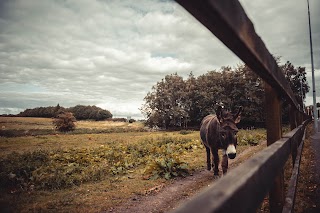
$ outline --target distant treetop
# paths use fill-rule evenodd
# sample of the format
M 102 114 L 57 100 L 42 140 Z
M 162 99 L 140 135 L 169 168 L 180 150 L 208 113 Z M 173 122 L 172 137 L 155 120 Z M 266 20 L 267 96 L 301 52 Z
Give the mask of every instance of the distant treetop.
M 113 115 L 108 111 L 93 105 L 93 106 L 76 105 L 76 106 L 68 108 L 63 107 L 58 104 L 57 106 L 53 107 L 54 106 L 44 107 L 38 107 L 31 109 L 27 109 L 17 115 L 17 117 L 38 117 L 51 118 L 55 117 L 62 111 L 69 112 L 73 113 L 74 117 L 78 120 L 97 120 L 95 121 L 110 119 L 108 118 L 112 118 Z

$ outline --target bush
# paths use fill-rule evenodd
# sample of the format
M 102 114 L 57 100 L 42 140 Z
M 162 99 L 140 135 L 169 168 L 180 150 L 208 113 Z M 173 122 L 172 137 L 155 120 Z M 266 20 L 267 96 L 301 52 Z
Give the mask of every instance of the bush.
M 61 112 L 60 115 L 59 113 L 55 119 L 54 117 L 53 124 L 58 131 L 63 132 L 73 131 L 75 128 L 75 124 L 76 120 L 72 113 L 70 112 Z
M 257 138 L 250 134 L 248 135 L 247 136 L 243 138 L 244 142 L 244 144 L 248 144 L 252 146 L 254 146 L 258 145 L 259 141 Z
M 134 119 L 129 119 L 129 123 L 133 123 L 137 121 Z
M 106 151 L 105 149 L 100 149 L 100 153 L 93 149 L 89 151 L 77 149 L 79 150 L 55 150 L 50 152 L 42 150 L 20 154 L 15 152 L 9 154 L 6 158 L 0 159 L 0 190 L 5 189 L 13 191 L 26 191 L 34 189 L 51 190 L 67 188 L 87 182 L 91 181 L 95 181 L 103 179 L 111 172 L 107 162 L 103 157 L 98 157 Z
M 113 119 L 108 119 L 114 122 L 127 122 L 127 119 L 125 118 L 111 118 Z
M 145 172 L 145 174 L 149 175 L 149 179 L 156 179 L 162 177 L 160 178 L 170 179 L 174 177 L 182 176 L 184 177 L 188 175 L 188 167 L 187 163 L 180 161 L 180 160 L 177 156 L 172 154 L 170 154 L 157 158 L 150 163 L 147 168 Z
M 238 134 L 238 141 L 240 146 L 251 145 L 249 146 L 254 146 L 258 145 L 261 141 L 266 140 L 266 135 L 264 133 L 260 133 L 256 131 L 251 132 L 253 131 L 243 130 L 245 131 L 240 131 Z
M 29 152 L 21 154 L 14 152 L 10 154 L 5 158 L 0 160 L 0 188 L 11 188 L 11 190 L 27 190 L 32 187 L 34 183 L 34 179 L 33 172 L 37 169 L 45 166 L 49 164 L 49 152 L 40 150 L 39 151 Z

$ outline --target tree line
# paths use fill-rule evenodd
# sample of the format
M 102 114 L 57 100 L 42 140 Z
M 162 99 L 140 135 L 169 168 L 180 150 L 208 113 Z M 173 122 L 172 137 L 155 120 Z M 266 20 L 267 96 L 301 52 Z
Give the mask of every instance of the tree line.
M 265 123 L 265 106 L 264 83 L 246 64 L 241 64 L 233 68 L 227 66 L 223 67 L 219 70 L 210 71 L 197 77 L 191 72 L 186 81 L 176 73 L 166 76 L 152 87 L 152 91 L 148 93 L 144 99 L 145 103 L 140 110 L 147 117 L 146 124 L 153 127 L 167 128 L 177 128 L 195 126 L 199 126 L 201 121 L 206 115 L 214 113 L 217 106 L 222 105 L 232 111 L 235 111 L 239 106 L 243 106 L 242 125 L 256 126 Z M 306 79 L 306 74 L 305 67 L 296 67 L 288 60 L 285 64 L 279 65 L 279 69 L 283 72 L 291 87 L 299 103 L 303 106 L 303 102 L 309 89 L 308 83 Z M 283 101 L 283 111 L 286 111 L 289 104 Z M 283 113 L 283 122 L 288 121 L 287 113 Z
M 76 119 L 79 120 L 97 120 L 95 121 L 105 120 L 111 118 L 113 116 L 109 111 L 93 105 L 93 106 L 76 105 L 76 106 L 68 108 L 63 107 L 58 104 L 57 106 L 42 107 L 38 107 L 31 109 L 27 109 L 20 113 L 15 116 L 20 117 L 37 117 L 52 118 L 56 117 L 62 112 L 71 112 Z

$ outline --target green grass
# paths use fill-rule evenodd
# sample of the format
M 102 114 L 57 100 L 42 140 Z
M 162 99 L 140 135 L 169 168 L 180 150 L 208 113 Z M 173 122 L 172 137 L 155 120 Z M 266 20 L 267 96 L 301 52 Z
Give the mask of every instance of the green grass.
M 126 132 L 121 131 L 104 134 L 68 134 L 40 135 L 17 137 L 0 137 L 0 185 L 1 189 L 0 204 L 12 205 L 14 211 L 47 211 L 48 209 L 69 211 L 85 212 L 89 210 L 94 211 L 100 211 L 121 202 L 134 194 L 143 194 L 147 189 L 174 177 L 187 175 L 193 171 L 205 169 L 205 150 L 199 139 L 199 131 L 155 132 L 142 132 L 138 129 Z M 240 130 L 238 139 L 239 145 L 237 149 L 240 153 L 247 147 L 265 139 L 265 130 L 248 131 Z M 89 122 L 82 124 L 84 130 L 97 129 L 103 130 L 113 128 L 133 128 L 126 123 L 108 125 L 104 122 Z M 35 125 L 31 128 L 37 128 L 36 119 L 29 120 L 26 118 L 19 120 L 20 126 L 27 125 Z M 89 206 L 79 210 L 79 203 L 83 207 L 84 203 Z M 44 123 L 48 121 L 40 119 Z M 10 123 L 18 121 L 14 120 Z
M 176 133 L 147 134 L 143 133 L 139 133 L 128 135 L 124 133 L 108 135 L 82 135 L 64 135 L 63 137 L 49 136 L 42 136 L 4 139 L 4 143 L 0 143 L 1 148 L 10 143 L 11 147 L 10 150 L 26 148 L 24 151 L 10 153 L 0 160 L 0 186 L 5 186 L 9 183 L 16 183 L 16 187 L 22 188 L 25 184 L 28 188 L 31 184 L 35 189 L 43 189 L 47 190 L 58 189 L 69 187 L 92 181 L 103 180 L 116 175 L 123 175 L 134 172 L 157 162 L 168 161 L 174 162 L 175 165 L 166 165 L 171 172 L 166 172 L 158 177 L 168 177 L 181 175 L 172 167 L 179 167 L 180 158 L 179 155 L 190 155 L 194 148 L 201 145 L 197 138 L 196 132 L 187 136 L 183 136 Z M 41 159 L 41 164 L 37 163 L 37 159 Z M 9 174 L 15 177 L 11 179 Z M 180 163 L 186 165 L 185 161 Z M 160 170 L 158 174 L 162 174 Z
M 237 136 L 238 136 L 238 142 L 239 146 L 244 146 L 249 145 L 253 146 L 258 145 L 261 141 L 266 140 L 266 130 L 264 129 L 257 129 L 253 130 L 240 130 Z

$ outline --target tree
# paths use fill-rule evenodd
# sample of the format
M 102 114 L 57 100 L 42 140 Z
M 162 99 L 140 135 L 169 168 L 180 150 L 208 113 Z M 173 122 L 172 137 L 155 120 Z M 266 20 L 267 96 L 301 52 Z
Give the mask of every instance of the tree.
M 185 111 L 186 111 L 188 115 L 187 119 L 185 123 L 185 127 L 187 127 L 187 122 L 191 122 L 190 123 L 191 126 L 196 125 L 200 122 L 200 114 L 201 108 L 200 110 L 199 103 L 201 98 L 200 93 L 200 88 L 197 83 L 197 79 L 194 76 L 192 72 L 191 71 L 188 78 L 185 83 L 186 94 L 185 97 Z
M 152 88 L 154 92 L 148 93 L 145 99 L 146 103 L 142 111 L 147 117 L 147 124 L 151 126 L 157 126 L 166 128 L 174 126 L 181 126 L 181 117 L 183 120 L 183 126 L 187 128 L 187 123 L 193 126 L 198 126 L 203 118 L 207 115 L 215 112 L 214 109 L 219 105 L 223 105 L 231 110 L 236 110 L 240 105 L 247 109 L 248 117 L 251 121 L 261 121 L 262 116 L 261 107 L 254 107 L 260 105 L 264 97 L 261 81 L 246 65 L 240 65 L 236 70 L 232 70 L 231 67 L 222 67 L 220 71 L 210 71 L 196 78 L 191 72 L 186 82 L 176 74 L 168 76 Z
M 146 123 L 150 126 L 156 126 L 161 127 L 166 129 L 170 127 L 181 127 L 188 117 L 188 114 L 186 110 L 185 91 L 185 83 L 182 78 L 175 73 L 175 74 L 168 75 L 154 86 L 152 88 L 153 91 L 148 93 L 144 99 L 146 102 L 140 111 L 148 117 Z
M 227 67 L 223 67 L 218 71 L 210 71 L 196 78 L 191 72 L 187 80 L 184 81 L 182 77 L 178 76 L 177 73 L 167 76 L 155 85 L 145 98 L 145 103 L 141 110 L 147 117 L 147 124 L 150 126 L 156 126 L 165 128 L 174 127 L 187 127 L 187 125 L 198 126 L 203 118 L 207 115 L 213 113 L 217 105 L 222 105 L 233 112 L 241 106 L 243 107 L 242 119 L 241 124 L 246 125 L 261 125 L 265 120 L 265 98 L 263 80 L 257 75 L 245 64 L 240 64 L 235 68 Z M 305 68 L 301 67 L 295 68 L 289 61 L 285 64 L 279 66 L 289 82 L 292 89 L 295 94 L 298 101 L 302 103 L 305 98 L 305 94 L 310 90 L 306 78 Z M 289 120 L 285 116 L 284 121 Z M 279 58 L 276 59 L 279 64 Z
M 243 107 L 242 120 L 242 124 L 251 125 L 256 125 L 258 121 L 259 123 L 264 122 L 265 118 L 264 107 L 264 101 L 265 99 L 263 82 L 261 78 L 256 75 L 246 64 L 241 64 L 237 66 L 234 72 L 234 78 L 232 81 L 234 86 L 232 92 L 230 93 L 233 100 L 234 100 L 231 109 L 234 110 L 241 106 Z
M 89 119 L 98 121 L 103 120 L 105 120 L 109 118 L 112 118 L 112 114 L 107 110 L 94 106 L 89 106 L 79 105 L 74 106 L 76 107 L 71 107 L 66 110 L 72 112 L 77 120 L 85 120 Z
M 301 107 L 303 107 L 303 103 L 306 97 L 306 93 L 308 93 L 310 88 L 307 81 L 305 67 L 300 67 L 300 66 L 296 68 L 291 64 L 292 63 L 288 61 L 283 65 L 279 66 L 283 73 L 284 73 L 285 77 L 289 82 L 292 90 L 295 95 L 296 98 Z
M 53 119 L 53 124 L 58 131 L 62 132 L 73 131 L 75 128 L 75 124 L 76 120 L 72 113 L 70 112 L 61 111 L 60 114 L 57 115 L 56 118 Z
M 197 99 L 195 99 L 190 100 L 195 103 L 196 103 L 194 114 L 196 116 L 195 118 L 191 118 L 191 120 L 194 120 L 197 125 L 199 125 L 201 121 L 206 115 L 214 113 L 214 108 L 215 110 L 216 106 L 221 104 L 224 99 L 223 98 L 224 95 L 222 73 L 214 70 L 213 71 L 209 71 L 205 74 L 198 77 L 195 83 L 196 92 L 197 93 L 190 97 L 193 97 Z

